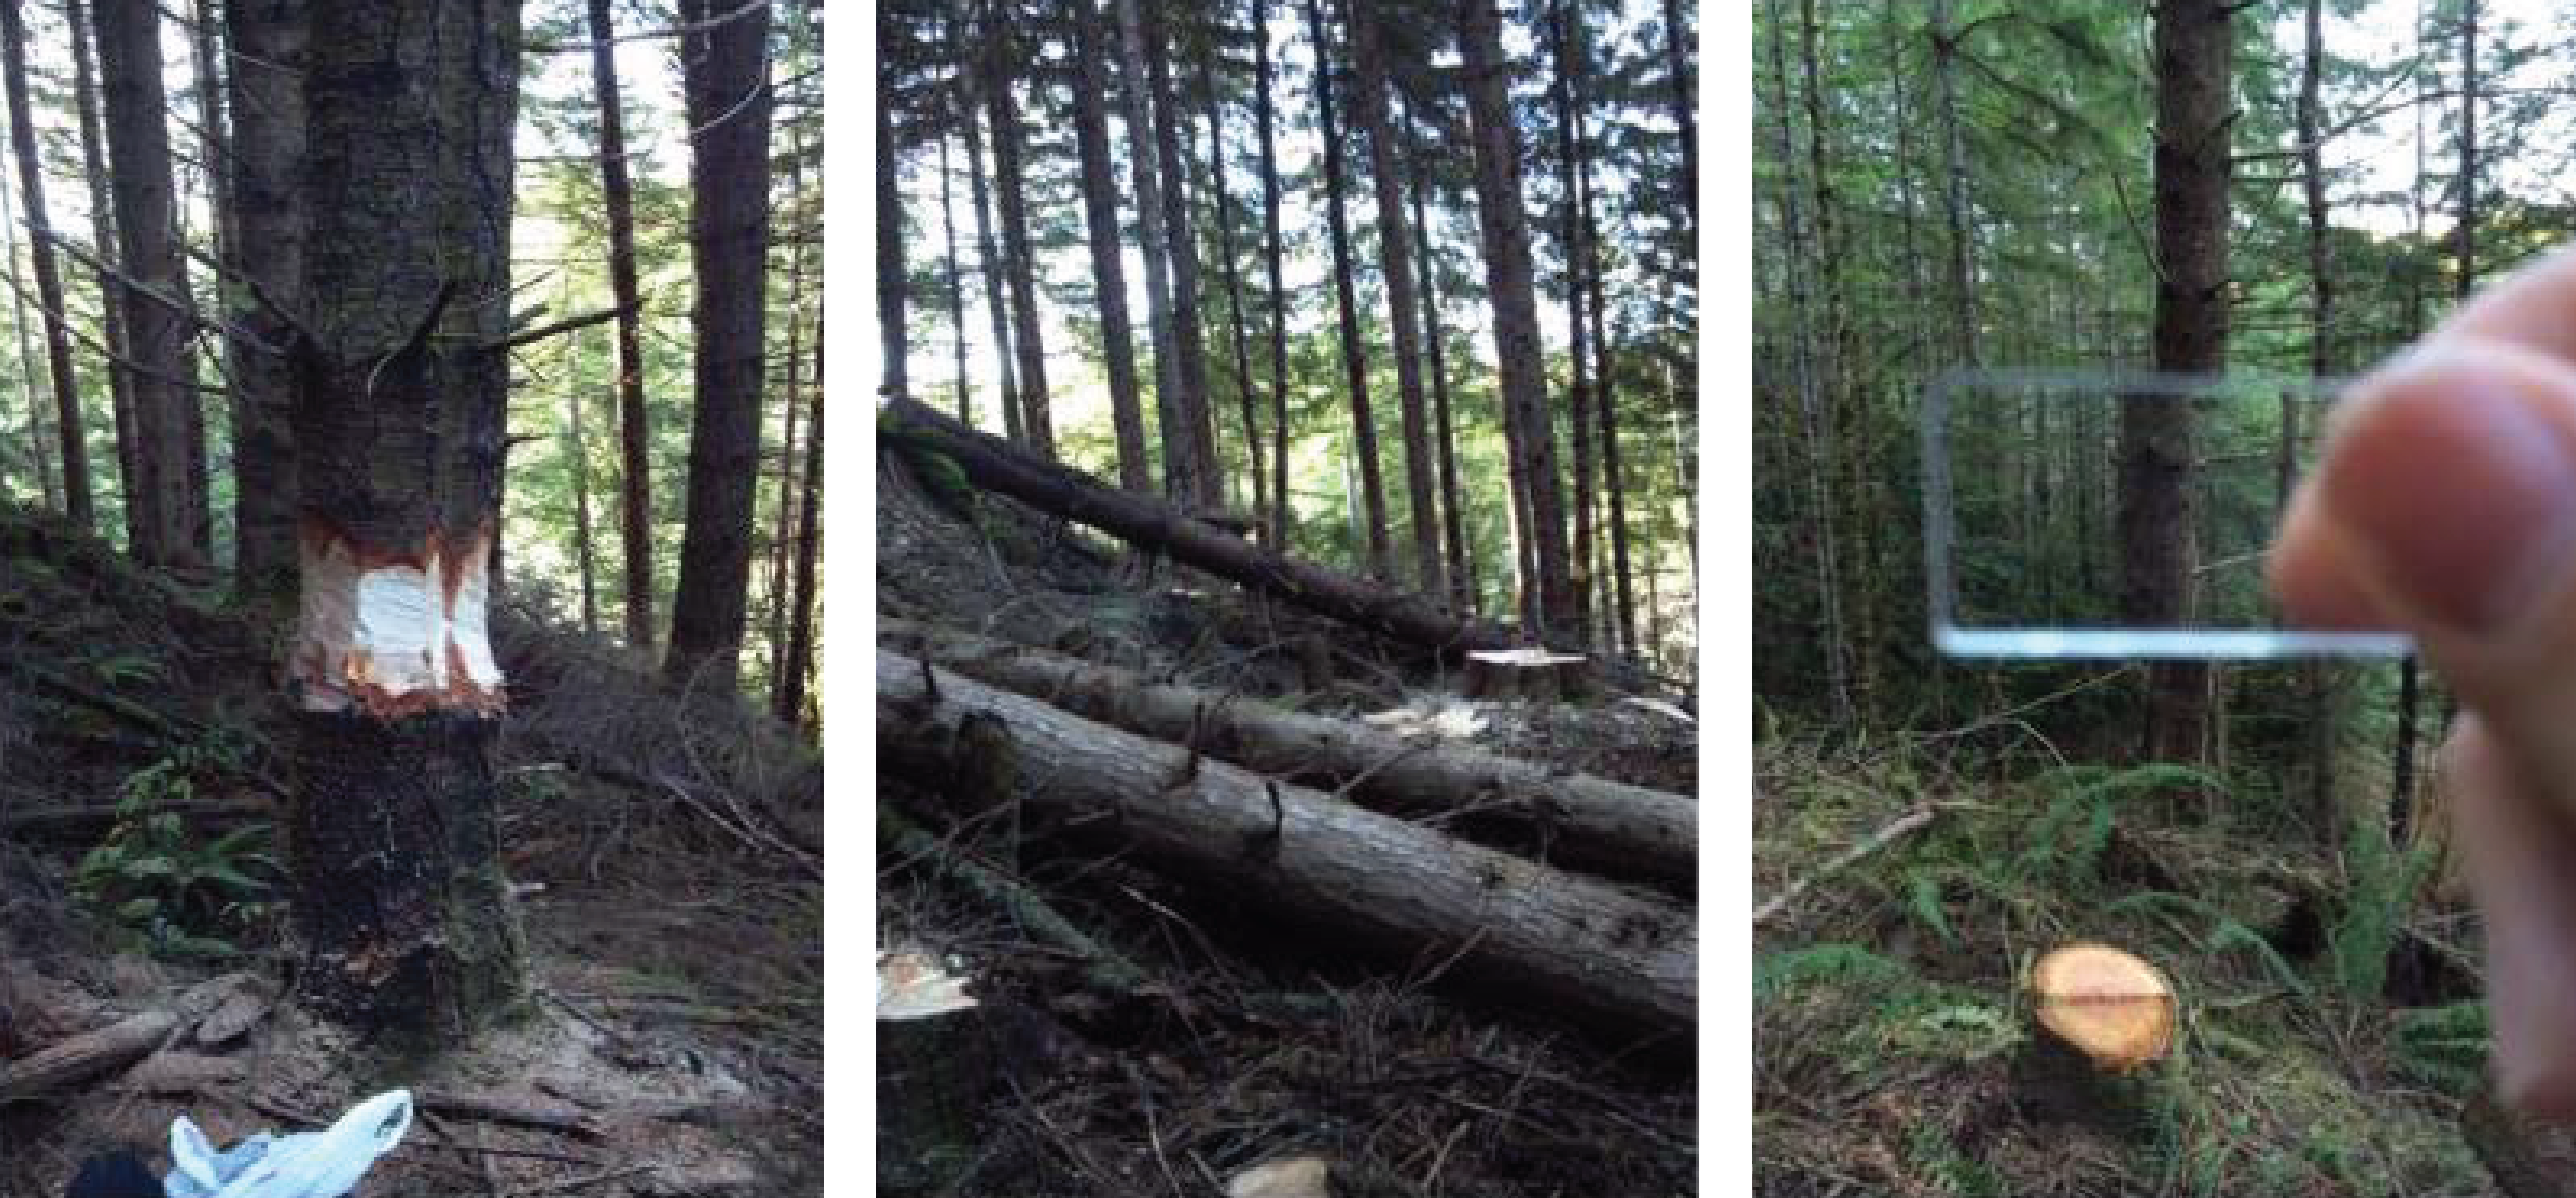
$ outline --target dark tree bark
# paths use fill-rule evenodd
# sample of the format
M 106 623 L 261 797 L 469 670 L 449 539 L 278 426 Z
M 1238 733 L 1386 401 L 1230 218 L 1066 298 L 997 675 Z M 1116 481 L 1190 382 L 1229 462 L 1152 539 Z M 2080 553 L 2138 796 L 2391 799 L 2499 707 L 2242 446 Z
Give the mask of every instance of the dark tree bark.
M 126 354 L 135 364 L 132 386 L 137 427 L 135 480 L 128 493 L 143 508 L 137 557 L 148 565 L 199 572 L 210 566 L 211 523 L 203 477 L 202 417 L 189 360 L 190 324 L 180 305 L 187 288 L 179 241 L 166 119 L 167 98 L 163 84 L 159 8 L 150 0 L 99 0 L 94 13 L 102 78 L 121 270 L 132 282 L 116 287 L 129 341 Z
M 2229 324 L 2227 285 L 2232 52 L 2230 11 L 2224 0 L 2168 0 L 2155 10 L 2155 59 L 2158 117 L 2155 152 L 2155 199 L 2158 258 L 2162 266 L 2156 302 L 2155 365 L 2163 372 L 2216 375 L 2224 368 Z M 2135 626 L 2170 627 L 2185 618 L 2195 557 L 2193 482 L 2195 448 L 2191 406 L 2162 397 L 2124 399 L 2120 417 L 2118 533 L 2124 559 L 2120 615 Z M 2199 763 L 2209 751 L 2209 670 L 2198 663 L 2167 663 L 2151 668 L 2142 751 L 2151 759 Z
M 1363 947 L 1376 947 L 1397 959 L 1448 961 L 1452 978 L 1488 995 L 1519 995 L 1554 1012 L 1667 1035 L 1686 1032 L 1696 1018 L 1697 939 L 1688 909 L 1600 881 L 1571 875 L 1336 800 L 1322 792 L 1273 782 L 1176 745 L 1147 740 L 880 649 L 876 673 L 878 744 L 885 769 L 926 782 L 958 777 L 960 744 L 1007 758 L 1005 774 L 1025 775 L 1032 785 L 1003 799 L 1119 837 L 1150 862 L 1264 906 L 1276 916 L 1313 921 Z
M 91 477 L 59 270 L 55 256 L 26 85 L 25 55 L 26 35 L 19 0 L 8 0 L 0 5 L 0 51 L 5 51 L 5 84 L 10 113 L 12 142 L 20 181 L 19 192 L 42 316 L 59 451 L 66 516 L 85 530 L 96 526 Z
M 1022 158 L 1025 143 L 1011 86 L 1018 58 L 1011 31 L 991 3 L 987 0 L 984 93 L 994 141 L 995 175 L 1003 237 L 1004 269 L 1010 292 L 1014 347 L 1018 360 L 1018 385 L 1022 426 L 1028 443 L 1048 458 L 1055 454 L 1043 349 L 1036 298 L 1035 265 L 1028 222 Z
M 770 548 L 771 572 L 767 587 L 769 610 L 766 643 L 772 657 L 771 698 L 774 703 L 786 662 L 788 589 L 792 571 L 794 519 L 798 480 L 796 453 L 803 351 L 801 314 L 806 284 L 805 246 L 816 226 L 791 223 L 789 233 L 786 366 L 780 401 L 783 412 L 776 496 Z M 792 125 L 787 210 L 791 222 L 806 221 L 805 144 L 802 124 Z M 953 227 L 950 240 L 950 288 L 957 322 L 960 420 L 967 421 L 962 291 L 956 286 Z M 943 161 L 943 209 L 945 214 L 947 188 Z
M 521 950 L 509 889 L 497 861 L 492 746 L 505 696 L 484 632 L 489 544 L 498 529 L 503 412 L 508 378 L 505 305 L 476 300 L 507 293 L 519 10 L 511 0 L 392 0 L 372 6 L 316 5 L 304 78 L 310 223 L 303 272 L 314 339 L 298 343 L 294 373 L 302 606 L 287 673 L 298 726 L 303 784 L 288 817 L 295 914 L 308 954 L 299 982 L 314 1009 L 417 1053 L 455 1044 L 486 1023 L 522 991 Z
M 1117 446 L 1121 486 L 1140 492 L 1151 491 L 1153 483 L 1126 291 L 1119 212 L 1120 197 L 1111 163 L 1106 111 L 1111 91 L 1098 8 L 1092 0 L 1067 0 L 1067 18 L 1071 26 L 1080 81 L 1074 90 L 1076 136 L 1089 245 Z
M 622 104 L 612 44 L 615 33 L 612 0 L 587 0 L 588 23 L 592 44 L 592 71 L 599 118 L 599 157 L 610 248 L 609 266 L 614 299 L 619 308 L 616 337 L 620 459 L 621 533 L 624 633 L 628 646 L 646 650 L 656 642 L 649 418 L 645 407 L 641 300 L 634 239 L 632 186 L 628 170 Z
M 1638 650 L 1630 542 L 1626 510 L 1626 490 L 1618 428 L 1613 343 L 1606 326 L 1606 300 L 1600 233 L 1594 212 L 1590 144 L 1583 138 L 1584 126 L 1578 108 L 1578 201 L 1583 226 L 1592 338 L 1597 364 L 1595 408 L 1600 424 L 1604 492 L 1607 500 L 1606 528 L 1611 557 L 1610 581 L 1616 616 L 1617 644 L 1632 654 Z
M 584 409 L 586 405 L 581 387 L 576 386 L 566 389 L 566 452 L 572 476 L 575 504 L 575 539 L 583 630 L 586 635 L 597 635 L 599 626 L 596 575 L 594 564 L 594 530 Z
M 1944 206 L 1949 236 L 1947 262 L 1951 294 L 1956 316 L 1953 327 L 1953 362 L 1959 369 L 1974 369 L 1979 361 L 1974 228 L 1970 213 L 1969 186 L 1956 84 L 1957 39 L 1962 33 L 1952 25 L 1951 0 L 1933 0 L 1931 37 L 1934 43 L 1937 104 L 1943 136 Z
M 1575 622 L 1589 641 L 1594 627 L 1593 593 L 1595 545 L 1596 476 L 1592 439 L 1594 429 L 1593 396 L 1598 370 L 1587 309 L 1588 297 L 1583 272 L 1587 256 L 1583 242 L 1584 228 L 1577 200 L 1577 151 L 1574 111 L 1576 107 L 1574 49 L 1567 0 L 1552 0 L 1549 22 L 1555 72 L 1552 94 L 1557 121 L 1559 170 L 1562 201 L 1559 241 L 1564 270 L 1569 342 L 1568 405 L 1572 475 L 1572 597 Z
M 685 25 L 727 18 L 682 40 L 687 120 L 696 133 L 691 165 L 691 257 L 697 284 L 692 323 L 695 335 L 695 393 L 682 550 L 664 673 L 676 684 L 705 686 L 720 694 L 734 694 L 745 622 L 765 355 L 765 284 L 769 210 L 771 97 L 765 56 L 770 19 L 766 8 L 735 16 L 726 0 L 682 0 L 679 12 Z
M 877 72 L 875 101 L 876 287 L 883 375 L 879 390 L 883 396 L 909 396 L 907 306 L 910 290 L 904 242 L 906 224 L 899 181 L 901 143 L 895 113 L 894 78 L 890 69 Z M 890 20 L 891 9 L 879 10 L 880 21 Z
M 1433 483 L 1435 453 L 1425 404 L 1420 326 L 1409 229 L 1403 194 L 1409 184 L 1404 175 L 1387 104 L 1388 70 L 1384 40 L 1375 6 L 1346 0 L 1357 72 L 1354 114 L 1367 139 L 1377 210 L 1381 266 L 1388 295 L 1405 455 L 1405 473 L 1414 558 L 1414 583 L 1424 593 L 1437 596 L 1449 593 L 1440 548 L 1440 519 Z
M 1219 231 L 1220 268 L 1227 299 L 1237 401 L 1243 430 L 1245 459 L 1252 484 L 1254 527 L 1266 526 L 1269 502 L 1257 414 L 1257 392 L 1252 380 L 1249 335 L 1244 313 L 1242 278 L 1229 181 L 1221 99 L 1212 61 L 1217 55 L 1212 51 L 1200 60 L 1200 82 L 1209 133 L 1208 177 Z
M 119 287 L 105 268 L 94 273 L 102 315 L 102 338 L 108 354 L 103 366 L 109 379 L 124 531 L 129 552 L 139 556 L 149 537 L 142 527 L 152 508 L 139 498 L 140 470 L 137 461 L 139 431 L 133 400 L 130 369 L 120 360 L 129 352 Z M 103 267 L 116 243 L 99 108 L 91 48 L 93 25 L 84 0 L 67 0 L 66 8 L 75 67 L 75 99 L 90 203 L 91 239 Z
M 1135 0 L 1112 0 L 1118 24 L 1121 90 L 1137 207 L 1140 250 L 1147 278 L 1149 335 L 1154 359 L 1156 412 L 1160 429 L 1165 494 L 1179 493 L 1188 485 L 1190 440 L 1177 434 L 1183 423 L 1177 404 L 1185 387 L 1180 375 L 1175 313 L 1179 298 L 1174 294 L 1166 207 L 1162 201 L 1163 184 L 1152 134 L 1152 99 L 1145 66 L 1147 33 Z
M 958 250 L 948 130 L 943 126 L 938 139 L 938 170 L 940 183 L 941 226 L 945 246 L 944 262 L 956 376 L 955 385 L 957 410 L 961 422 L 972 423 L 971 397 L 965 316 L 965 302 Z M 791 364 L 797 356 L 790 352 Z M 801 254 L 802 238 L 797 242 Z
M 1336 294 L 1339 338 L 1352 417 L 1351 458 L 1355 460 L 1361 503 L 1352 518 L 1364 526 L 1365 565 L 1370 576 L 1383 582 L 1394 579 L 1374 420 L 1368 389 L 1367 349 L 1360 321 L 1345 195 L 1347 188 L 1341 127 L 1336 122 L 1331 44 L 1322 0 L 1308 0 L 1309 22 L 1316 60 L 1315 96 L 1323 154 L 1333 281 Z
M 4 210 L 11 206 L 7 181 L 0 176 L 0 219 L 11 219 L 4 236 L 0 236 L 0 254 L 6 257 L 5 273 L 11 300 L 21 406 L 26 414 L 25 434 L 28 451 L 36 472 L 44 507 L 52 512 L 63 509 L 61 489 L 54 462 L 55 449 L 48 437 L 46 403 L 38 398 L 34 377 L 36 358 L 29 335 L 26 290 L 18 263 L 18 225 L 14 219 L 7 218 Z
M 307 117 L 299 78 L 307 50 L 307 0 L 225 0 L 226 33 L 237 64 L 225 77 L 231 108 L 230 198 L 233 205 L 231 271 L 257 285 L 257 293 L 237 280 L 228 283 L 228 319 L 269 345 L 287 345 L 295 334 L 288 317 L 257 297 L 282 305 L 301 305 L 307 212 L 302 176 Z M 292 434 L 294 383 L 289 363 L 252 345 L 234 345 L 228 352 L 230 380 L 236 392 L 234 442 L 236 489 L 236 588 L 246 604 L 283 617 L 296 594 L 295 504 L 297 463 Z
M 1256 74 L 1256 122 L 1259 140 L 1264 219 L 1264 250 L 1270 305 L 1271 443 L 1270 458 L 1272 506 L 1267 541 L 1271 547 L 1284 552 L 1288 546 L 1293 513 L 1288 477 L 1289 430 L 1286 405 L 1287 371 L 1286 316 L 1288 301 L 1283 281 L 1283 242 L 1281 224 L 1281 189 L 1275 146 L 1275 117 L 1269 49 L 1268 0 L 1252 0 Z
M 1207 376 L 1204 326 L 1199 313 L 1202 294 L 1197 247 L 1190 214 L 1188 170 L 1180 130 L 1185 114 L 1177 99 L 1169 65 L 1170 32 L 1158 20 L 1145 37 L 1147 76 L 1152 90 L 1153 136 L 1160 171 L 1165 236 L 1174 302 L 1172 327 L 1179 388 L 1169 406 L 1172 418 L 1162 428 L 1168 463 L 1165 484 L 1167 493 L 1202 510 L 1221 509 L 1223 502 Z M 1185 457 L 1172 457 L 1173 446 L 1185 447 Z
M 1495 314 L 1495 337 L 1503 403 L 1510 414 L 1511 470 L 1527 502 L 1526 532 L 1532 549 L 1532 609 L 1541 636 L 1578 634 L 1568 563 L 1564 498 L 1561 489 L 1541 351 L 1527 213 L 1523 200 L 1517 127 L 1512 121 L 1506 62 L 1500 43 L 1500 19 L 1494 0 L 1462 0 L 1461 41 L 1474 141 L 1480 217 L 1488 287 Z
M 983 77 L 983 58 L 969 56 L 961 39 L 953 51 L 964 65 L 964 82 L 971 93 L 960 116 L 968 165 L 971 201 L 977 227 L 978 271 L 983 283 L 999 368 L 1000 396 L 1006 436 L 1016 444 L 1024 440 L 1019 393 L 1005 291 L 1005 269 L 995 238 L 983 159 L 982 125 L 973 96 L 976 89 L 991 85 Z
M 1445 334 L 1440 317 L 1441 298 L 1432 252 L 1433 232 L 1426 216 L 1426 182 L 1418 171 L 1411 196 L 1419 277 L 1421 284 L 1427 366 L 1434 411 L 1443 535 L 1452 605 L 1460 612 L 1477 614 L 1479 599 L 1464 524 L 1456 457 L 1456 440 L 1445 358 Z M 1405 123 L 1408 156 L 1418 163 L 1424 161 L 1418 127 L 1408 107 Z
M 814 617 L 817 593 L 824 455 L 824 421 L 825 411 L 823 319 L 818 312 L 814 343 L 813 386 L 798 520 L 796 564 L 789 633 L 772 711 L 781 722 L 802 726 L 806 710 L 808 682 L 814 667 Z
M 1695 226 L 1697 211 L 1697 190 L 1695 104 L 1692 71 L 1693 54 L 1684 39 L 1695 39 L 1695 28 L 1682 12 L 1682 0 L 1662 0 L 1663 46 L 1672 93 L 1672 113 L 1679 131 L 1683 176 L 1683 200 Z

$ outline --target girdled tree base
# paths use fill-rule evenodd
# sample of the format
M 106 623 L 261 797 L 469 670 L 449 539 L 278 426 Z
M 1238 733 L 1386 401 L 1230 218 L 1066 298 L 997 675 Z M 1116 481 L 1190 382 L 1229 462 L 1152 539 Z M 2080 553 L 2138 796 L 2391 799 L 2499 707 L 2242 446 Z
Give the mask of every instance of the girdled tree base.
M 304 1006 L 396 1050 L 428 1051 L 463 1039 L 501 1015 L 522 993 L 522 943 L 506 880 L 497 865 L 494 805 L 497 789 L 490 753 L 497 719 L 462 712 L 432 711 L 389 721 L 357 712 L 298 712 L 303 782 L 300 800 L 290 806 L 288 840 L 299 892 L 294 903 L 306 955 L 297 983 Z

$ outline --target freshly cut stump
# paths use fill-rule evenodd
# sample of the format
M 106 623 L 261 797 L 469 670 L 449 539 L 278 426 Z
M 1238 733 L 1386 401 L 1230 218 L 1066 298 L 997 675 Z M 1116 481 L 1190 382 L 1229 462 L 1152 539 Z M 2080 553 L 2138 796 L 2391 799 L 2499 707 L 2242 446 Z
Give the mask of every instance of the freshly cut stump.
M 2159 970 L 2123 950 L 2100 944 L 2078 943 L 2052 950 L 2033 967 L 2029 980 L 2039 1031 L 2030 1037 L 2012 1066 L 2015 1101 L 2031 1119 L 2090 1124 L 2119 1135 L 2141 1130 L 2159 1083 L 2148 1067 L 2171 1054 L 2179 1007 L 2171 984 Z
M 1467 653 L 1463 685 L 1464 696 L 1472 699 L 1547 702 L 1580 698 L 1588 691 L 1590 659 L 1579 655 L 1561 654 L 1542 649 L 1512 649 Z

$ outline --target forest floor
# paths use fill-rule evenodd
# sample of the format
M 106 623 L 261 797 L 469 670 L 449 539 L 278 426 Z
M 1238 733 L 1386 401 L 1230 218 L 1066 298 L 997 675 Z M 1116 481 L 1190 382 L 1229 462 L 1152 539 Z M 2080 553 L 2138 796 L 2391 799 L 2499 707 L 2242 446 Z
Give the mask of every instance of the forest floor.
M 1761 1194 L 2486 1194 L 2501 1193 L 2475 1131 L 2486 1049 L 2474 922 L 2433 845 L 2392 852 L 2375 827 L 2346 846 L 2318 844 L 2313 824 L 2260 781 L 2228 784 L 2159 766 L 2119 772 L 2000 748 L 2010 722 L 1966 738 L 1892 736 L 1828 749 L 1800 736 L 1769 735 L 1756 748 L 1755 893 L 1765 899 L 1808 884 L 1755 930 L 1755 1152 Z M 2184 1021 L 2170 1059 L 2079 1100 L 2034 1079 L 2032 1006 L 2020 982 L 2036 955 L 2073 940 L 2121 945 L 2162 968 L 2179 992 Z M 1835 864 L 1874 832 L 1925 815 L 1869 853 Z
M 141 1012 L 174 1012 L 175 1031 L 144 1060 L 0 1111 L 0 1193 L 56 1193 L 89 1155 L 128 1148 L 160 1171 L 173 1117 L 191 1115 L 219 1145 L 255 1131 L 294 1132 L 390 1085 L 411 1087 L 423 1106 L 404 1142 L 363 1181 L 358 1194 L 751 1194 L 820 1192 L 823 1020 L 820 756 L 739 703 L 663 691 L 650 672 L 604 641 L 546 626 L 505 605 L 494 631 L 512 702 L 500 744 L 502 845 L 526 937 L 532 996 L 501 1026 L 422 1069 L 393 1070 L 279 998 L 290 972 L 274 822 L 288 776 L 269 643 L 231 610 L 196 590 L 137 571 L 101 543 L 38 516 L 0 512 L 0 754 L 6 763 L 0 885 L 0 1057 L 12 1059 Z M 180 873 L 134 864 L 156 856 L 182 861 Z
M 913 949 L 959 975 L 992 1015 L 993 1076 L 966 1076 L 969 1053 L 905 1053 L 899 1025 L 880 1021 L 878 1189 L 887 1194 L 1196 1194 L 1225 1191 L 1263 1163 L 1322 1161 L 1334 1188 L 1242 1189 L 1243 1193 L 1478 1194 L 1681 1194 L 1696 1190 L 1695 1067 L 1689 1045 L 1612 1043 L 1491 996 L 1436 984 L 1441 962 L 1388 963 L 1101 852 L 1016 835 L 991 820 L 945 832 L 930 852 L 903 850 L 881 831 L 878 861 L 880 942 Z M 945 484 L 890 454 L 879 459 L 878 613 L 999 637 L 1406 732 L 1471 741 L 1488 749 L 1683 794 L 1696 794 L 1695 731 L 1686 720 L 1624 704 L 1474 703 L 1398 647 L 1176 571 L 1000 497 Z M 1122 997 L 1082 984 L 1080 960 L 1031 930 L 1034 912 L 959 881 L 941 859 L 1002 878 L 1146 975 Z M 894 808 L 936 828 L 942 796 L 881 777 Z

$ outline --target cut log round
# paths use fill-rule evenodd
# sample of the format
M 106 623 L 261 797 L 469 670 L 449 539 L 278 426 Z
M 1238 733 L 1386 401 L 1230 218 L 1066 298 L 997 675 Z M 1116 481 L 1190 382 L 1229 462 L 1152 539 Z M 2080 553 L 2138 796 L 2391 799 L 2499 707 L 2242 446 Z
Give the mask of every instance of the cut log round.
M 1697 931 L 1688 908 L 1475 845 L 1296 786 L 1278 784 L 1175 745 L 1149 740 L 882 649 L 877 656 L 877 722 L 881 768 L 933 784 L 957 769 L 954 746 L 961 725 L 976 718 L 1005 728 L 1023 805 L 1132 847 L 1141 862 L 1396 957 L 1497 998 L 1650 1033 L 1685 1033 L 1695 1021 Z
M 880 642 L 998 686 L 1155 740 L 1199 746 L 1205 753 L 1261 774 L 1328 788 L 1352 783 L 1351 796 L 1369 806 L 1402 814 L 1447 815 L 1471 809 L 1478 814 L 1468 824 L 1542 839 L 1554 860 L 1612 876 L 1645 880 L 1683 892 L 1696 885 L 1697 805 L 1685 796 L 1581 774 L 1567 774 L 1463 745 L 1417 745 L 1366 725 L 1307 714 L 1191 687 L 1162 684 L 1137 671 L 1105 666 L 993 638 L 897 621 L 879 621 Z
M 2125 951 L 2099 944 L 2079 943 L 2055 949 L 2036 964 L 2031 975 L 2039 1021 L 2045 1029 L 2080 1051 L 2097 1067 L 2117 1074 L 2132 1071 L 2164 1058 L 2171 1048 L 2176 1023 L 2176 1000 L 2171 986 L 2159 970 Z
M 1540 703 L 1582 699 L 1588 692 L 1590 659 L 1579 655 L 1554 653 L 1544 649 L 1474 651 L 1467 654 L 1462 692 L 1469 698 L 1488 700 L 1517 700 Z

